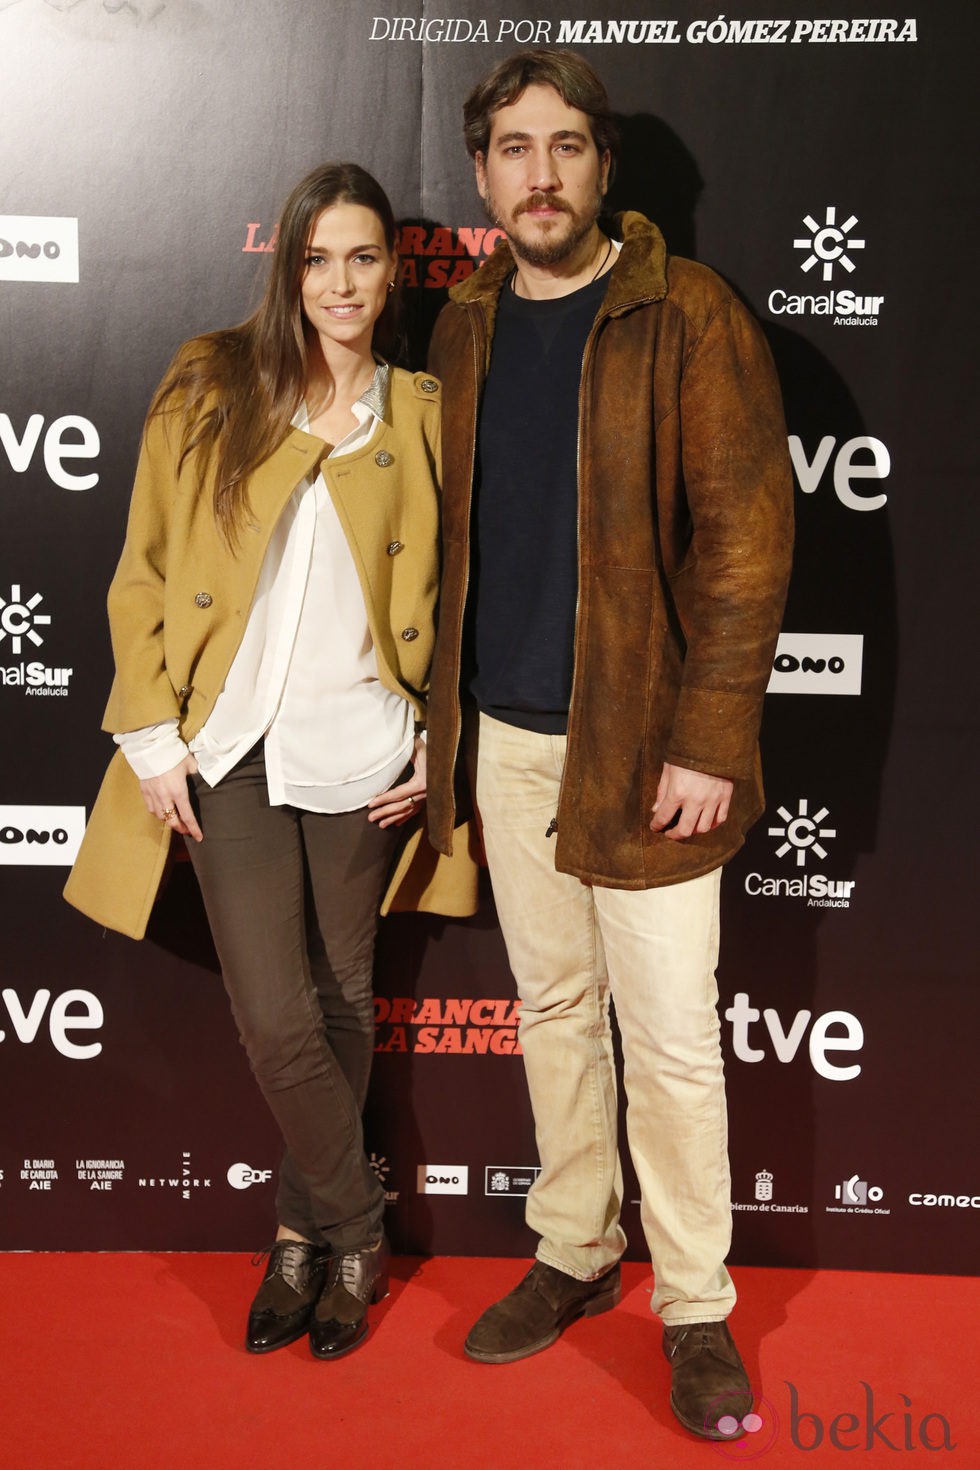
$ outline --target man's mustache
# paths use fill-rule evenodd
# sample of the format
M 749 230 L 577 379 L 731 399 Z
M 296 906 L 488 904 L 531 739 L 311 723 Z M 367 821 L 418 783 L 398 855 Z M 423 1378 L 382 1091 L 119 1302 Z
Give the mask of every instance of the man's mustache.
M 572 206 L 560 196 L 542 192 L 536 192 L 515 206 L 513 213 L 515 219 L 525 212 L 544 207 L 560 212 L 574 213 Z

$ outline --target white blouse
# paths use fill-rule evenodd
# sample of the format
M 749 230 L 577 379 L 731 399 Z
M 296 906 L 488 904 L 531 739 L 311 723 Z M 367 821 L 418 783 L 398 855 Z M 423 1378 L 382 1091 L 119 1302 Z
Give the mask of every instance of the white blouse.
M 357 810 L 392 784 L 407 764 L 413 748 L 414 712 L 410 703 L 381 684 L 363 596 L 354 561 L 322 472 L 300 483 L 278 520 L 264 560 L 241 644 L 208 720 L 187 747 L 179 735 L 177 719 L 113 736 L 138 778 L 146 779 L 174 768 L 191 750 L 203 778 L 214 787 L 263 735 L 270 803 L 329 813 Z M 379 362 L 370 388 L 352 407 L 358 425 L 328 455 L 332 460 L 369 444 L 387 410 L 390 368 Z M 308 429 L 307 410 L 303 406 L 292 421 L 295 428 Z

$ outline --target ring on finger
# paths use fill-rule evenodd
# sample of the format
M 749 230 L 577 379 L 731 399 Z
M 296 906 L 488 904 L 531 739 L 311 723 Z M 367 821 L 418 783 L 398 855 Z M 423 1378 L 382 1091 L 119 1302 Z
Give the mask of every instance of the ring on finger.
M 168 823 L 174 816 L 176 816 L 177 810 L 175 806 L 171 806 L 163 812 L 161 820 Z

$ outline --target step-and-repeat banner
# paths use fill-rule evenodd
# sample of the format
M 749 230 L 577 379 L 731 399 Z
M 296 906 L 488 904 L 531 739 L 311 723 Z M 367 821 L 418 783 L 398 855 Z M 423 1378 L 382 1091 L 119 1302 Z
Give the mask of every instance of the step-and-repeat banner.
M 236 1040 L 189 867 L 177 863 L 145 943 L 99 931 L 59 897 L 112 744 L 98 729 L 111 671 L 103 598 L 121 543 L 142 417 L 156 381 L 182 338 L 243 318 L 256 302 L 283 197 L 306 169 L 327 158 L 359 160 L 386 184 L 398 215 L 415 367 L 446 291 L 493 248 L 459 130 L 463 95 L 492 64 L 518 47 L 548 43 L 580 50 L 603 72 L 622 123 L 625 154 L 612 201 L 658 219 L 673 250 L 706 261 L 733 282 L 763 322 L 783 381 L 797 494 L 798 560 L 770 688 L 764 739 L 769 808 L 726 876 L 720 988 L 732 1121 L 736 1262 L 959 1272 L 974 1270 L 980 1186 L 974 1079 L 978 1010 L 974 906 L 977 715 L 975 425 L 972 114 L 978 11 L 972 0 L 914 0 L 912 12 L 859 5 L 740 3 L 723 15 L 696 3 L 453 0 L 396 7 L 326 0 L 0 0 L 0 515 L 0 922 L 3 931 L 0 1013 L 0 1248 L 257 1248 L 269 1239 L 278 1141 Z M 511 980 L 489 893 L 471 922 L 400 916 L 383 924 L 377 978 L 377 1057 L 366 1134 L 398 1250 L 526 1255 L 523 1198 L 537 1170 Z M 633 1180 L 625 1215 L 632 1254 L 644 1254 Z

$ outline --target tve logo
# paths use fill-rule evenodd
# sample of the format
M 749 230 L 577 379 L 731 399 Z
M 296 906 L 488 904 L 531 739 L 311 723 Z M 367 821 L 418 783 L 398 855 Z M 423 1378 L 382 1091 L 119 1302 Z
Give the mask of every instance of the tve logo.
M 5 988 L 2 992 L 2 1000 L 16 1037 L 24 1045 L 34 1043 L 47 1010 L 50 1041 L 60 1054 L 72 1060 L 92 1059 L 102 1052 L 102 1042 L 78 1043 L 69 1036 L 69 1031 L 88 1031 L 101 1029 L 104 1021 L 104 1012 L 98 997 L 85 989 L 72 989 L 52 998 L 52 992 L 46 988 L 37 990 L 26 1009 L 14 988 Z M 0 1043 L 7 1039 L 7 1032 L 0 1028 Z
M 802 493 L 806 495 L 814 494 L 823 482 L 833 457 L 831 476 L 835 494 L 845 508 L 860 512 L 878 511 L 887 504 L 888 497 L 886 493 L 864 494 L 855 489 L 855 483 L 865 480 L 882 481 L 890 475 L 891 456 L 884 442 L 873 436 L 857 436 L 845 442 L 838 449 L 836 438 L 828 434 L 822 437 L 810 459 L 799 435 L 788 435 L 788 441 L 792 465 Z
M 767 692 L 786 694 L 861 695 L 863 654 L 864 635 L 782 633 L 779 639 Z
M 96 459 L 101 451 L 100 436 L 94 424 L 84 416 L 69 414 L 53 419 L 44 433 L 42 455 L 45 470 L 52 483 L 67 491 L 83 491 L 93 488 L 100 481 L 98 472 L 79 473 L 67 466 L 66 461 Z M 18 474 L 26 473 L 34 459 L 44 426 L 44 416 L 38 413 L 31 414 L 22 429 L 14 425 L 8 414 L 0 411 L 0 442 L 11 469 Z
M 79 278 L 78 218 L 61 217 L 14 216 L 0 216 L 0 281 L 77 283 Z
M 85 808 L 81 806 L 33 806 L 0 804 L 0 864 L 19 866 L 33 865 L 71 866 L 75 861 L 85 828 Z
M 417 1190 L 421 1194 L 464 1195 L 468 1193 L 468 1166 L 419 1165 L 417 1172 Z

